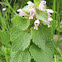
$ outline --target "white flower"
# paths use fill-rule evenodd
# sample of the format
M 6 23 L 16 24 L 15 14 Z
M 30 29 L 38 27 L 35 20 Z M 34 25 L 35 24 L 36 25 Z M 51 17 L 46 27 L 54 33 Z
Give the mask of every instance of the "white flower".
M 2 11 L 5 11 L 6 9 L 7 8 L 3 8 Z
M 35 11 L 32 7 L 32 9 L 30 9 L 30 15 L 29 19 L 33 19 L 35 15 Z
M 38 9 L 44 11 L 45 11 L 44 6 L 45 3 L 46 5 L 46 1 L 41 1 L 41 3 L 39 5 Z
M 48 29 L 50 27 L 49 23 L 48 25 Z
M 50 16 L 48 19 L 48 21 L 52 21 L 53 20 Z
M 44 25 L 48 25 L 48 28 L 51 26 L 49 25 L 50 23 L 48 20 L 47 22 L 43 22 Z
M 19 16 L 28 16 L 28 14 L 27 14 L 23 11 L 21 10 L 23 9 L 18 9 L 17 12 L 19 12 Z
M 54 13 L 54 11 L 50 9 L 46 9 L 48 13 Z
M 28 6 L 34 7 L 33 6 L 35 5 L 30 1 L 27 2 Z
M 39 20 L 35 20 L 34 25 L 35 25 L 34 29 L 38 30 L 38 25 L 39 27 L 40 21 Z

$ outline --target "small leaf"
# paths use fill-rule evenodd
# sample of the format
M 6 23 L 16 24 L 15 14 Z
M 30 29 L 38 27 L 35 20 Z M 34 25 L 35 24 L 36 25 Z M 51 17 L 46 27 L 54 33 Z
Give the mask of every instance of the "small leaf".
M 12 21 L 16 27 L 23 30 L 27 29 L 30 23 L 30 20 L 24 17 L 23 17 L 16 15 L 12 20 Z
M 10 62 L 30 62 L 30 55 L 28 51 L 29 50 L 26 50 L 22 52 L 21 51 L 15 52 L 11 52 L 11 57 Z
M 41 0 L 34 0 L 34 3 L 38 3 L 39 1 L 39 4 Z
M 31 30 L 31 36 L 34 44 L 35 43 L 37 45 L 39 45 L 37 46 L 43 49 L 45 48 L 45 43 L 50 39 L 51 33 L 51 29 L 44 25 L 40 25 L 38 28 L 38 30 L 35 30 L 33 27 Z
M 26 49 L 24 48 L 27 48 L 29 46 L 30 42 L 30 34 L 20 30 L 21 29 L 17 29 L 16 27 L 13 27 L 10 33 L 10 40 L 13 42 L 12 47 L 12 51 L 15 51 L 22 50 L 22 51 Z
M 41 20 L 45 22 L 48 21 L 48 15 L 47 11 L 43 11 L 37 10 L 36 13 L 36 18 L 39 20 Z
M 37 45 L 32 44 L 34 45 L 31 45 L 30 50 L 29 50 L 31 54 L 32 55 L 34 60 L 37 62 L 46 62 L 44 61 L 48 62 L 52 62 L 53 56 L 53 51 L 54 53 L 53 46 L 53 45 L 51 41 L 48 41 L 45 46 L 46 47 L 44 51 L 36 46 Z
M 25 6 L 22 10 L 27 13 L 31 13 L 30 12 L 31 7 L 29 6 Z

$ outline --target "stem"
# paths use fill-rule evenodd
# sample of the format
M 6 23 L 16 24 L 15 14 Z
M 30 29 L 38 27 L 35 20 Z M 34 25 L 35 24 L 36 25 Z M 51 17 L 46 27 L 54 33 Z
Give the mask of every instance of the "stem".
M 56 6 L 56 0 L 53 0 L 53 9 L 54 13 L 52 14 L 53 22 L 52 22 L 53 34 L 54 36 L 56 24 L 55 18 L 55 14 Z
M 54 62 L 56 62 L 56 55 L 54 55 Z

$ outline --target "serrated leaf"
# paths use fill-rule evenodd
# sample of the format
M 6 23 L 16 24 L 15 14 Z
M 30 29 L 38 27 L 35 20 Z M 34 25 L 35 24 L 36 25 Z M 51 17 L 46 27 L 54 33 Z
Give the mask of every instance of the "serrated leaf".
M 13 53 L 12 51 L 11 56 L 10 62 L 30 62 L 30 55 L 28 51 L 29 50 L 25 50 L 25 51 L 20 52 L 22 51 L 14 52 Z
M 44 61 L 48 62 L 52 62 L 53 56 L 53 51 L 54 53 L 53 49 L 53 45 L 51 41 L 51 44 L 50 41 L 46 43 L 45 48 L 46 46 L 45 50 L 40 49 L 39 47 L 33 44 L 32 46 L 31 44 L 30 50 L 29 50 L 31 54 L 32 55 L 34 60 L 37 62 L 46 62 Z
M 10 39 L 13 43 L 12 46 L 12 51 L 15 51 L 22 50 L 22 51 L 26 49 L 24 48 L 27 48 L 29 46 L 30 42 L 30 34 L 26 32 L 22 31 L 21 30 L 16 28 L 17 27 L 13 27 L 10 34 Z
M 42 11 L 38 10 L 40 11 L 36 11 L 36 18 L 39 20 L 41 20 L 45 22 L 48 21 L 48 15 L 47 11 Z
M 23 30 L 27 29 L 30 23 L 30 20 L 24 17 L 18 16 L 20 15 L 16 15 L 11 21 L 13 22 L 16 27 L 22 30 Z
M 31 30 L 31 36 L 34 44 L 35 43 L 37 45 L 39 45 L 37 46 L 43 49 L 45 48 L 45 43 L 50 39 L 51 33 L 51 29 L 49 28 L 45 25 L 40 25 L 38 28 L 38 30 L 35 30 L 33 27 Z

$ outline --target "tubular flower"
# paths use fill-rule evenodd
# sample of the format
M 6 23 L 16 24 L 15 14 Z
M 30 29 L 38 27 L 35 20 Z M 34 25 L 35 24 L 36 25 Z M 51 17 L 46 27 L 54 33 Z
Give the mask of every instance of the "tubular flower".
M 49 13 L 54 13 L 54 11 L 50 9 L 46 9 L 48 14 L 48 21 L 43 24 L 48 25 L 48 29 L 50 27 L 49 23 L 50 25 L 50 21 L 54 20 L 51 18 L 51 14 Z
M 27 2 L 28 6 L 33 7 L 35 5 L 30 1 Z
M 35 11 L 32 7 L 32 9 L 30 9 L 30 15 L 29 19 L 33 19 L 35 15 Z
M 46 5 L 46 1 L 41 1 L 41 3 L 39 5 L 38 9 L 44 11 L 45 11 L 44 6 L 45 3 Z
M 54 13 L 54 11 L 50 9 L 46 9 L 48 13 Z
M 38 25 L 39 27 L 40 21 L 39 20 L 35 20 L 34 25 L 35 25 L 34 29 L 38 30 Z
M 48 21 L 52 21 L 53 19 L 50 17 L 48 17 Z
M 23 9 L 18 9 L 17 12 L 19 12 L 19 16 L 28 16 L 28 14 L 27 14 L 23 11 L 21 10 Z
M 51 26 L 49 25 L 50 23 L 48 20 L 47 22 L 43 22 L 44 25 L 48 25 L 48 28 Z
M 42 0 L 41 1 L 38 7 L 35 4 L 30 1 L 27 2 L 28 5 L 24 7 L 23 9 L 19 9 L 16 11 L 19 12 L 19 16 L 27 16 L 29 19 L 33 19 L 34 18 L 34 19 L 36 18 L 36 19 L 39 19 L 34 21 L 34 25 L 35 25 L 34 29 L 38 30 L 38 26 L 39 26 L 40 22 L 41 21 L 41 23 L 43 23 L 44 25 L 48 25 L 48 29 L 50 27 L 50 21 L 54 20 L 51 18 L 51 14 L 50 13 L 54 13 L 54 11 L 50 9 L 46 9 L 44 5 L 46 4 L 46 1 Z M 46 18 L 45 19 L 46 21 L 44 21 L 44 19 L 41 19 L 42 17 L 44 17 L 43 13 L 44 14 L 44 12 L 47 13 L 45 14 L 45 17 L 47 16 L 46 14 L 48 14 L 47 21 Z M 36 11 L 37 9 L 38 11 Z M 43 16 L 41 16 L 42 14 Z M 34 16 L 36 17 L 34 18 Z M 26 11 L 24 12 L 24 11 Z M 39 11 L 39 13 L 38 12 Z M 39 20 L 41 20 L 39 21 Z M 26 12 L 26 13 L 25 13 Z M 40 17 L 39 16 L 40 16 Z M 38 17 L 39 17 L 39 18 Z M 40 17 L 41 17 L 41 18 Z

